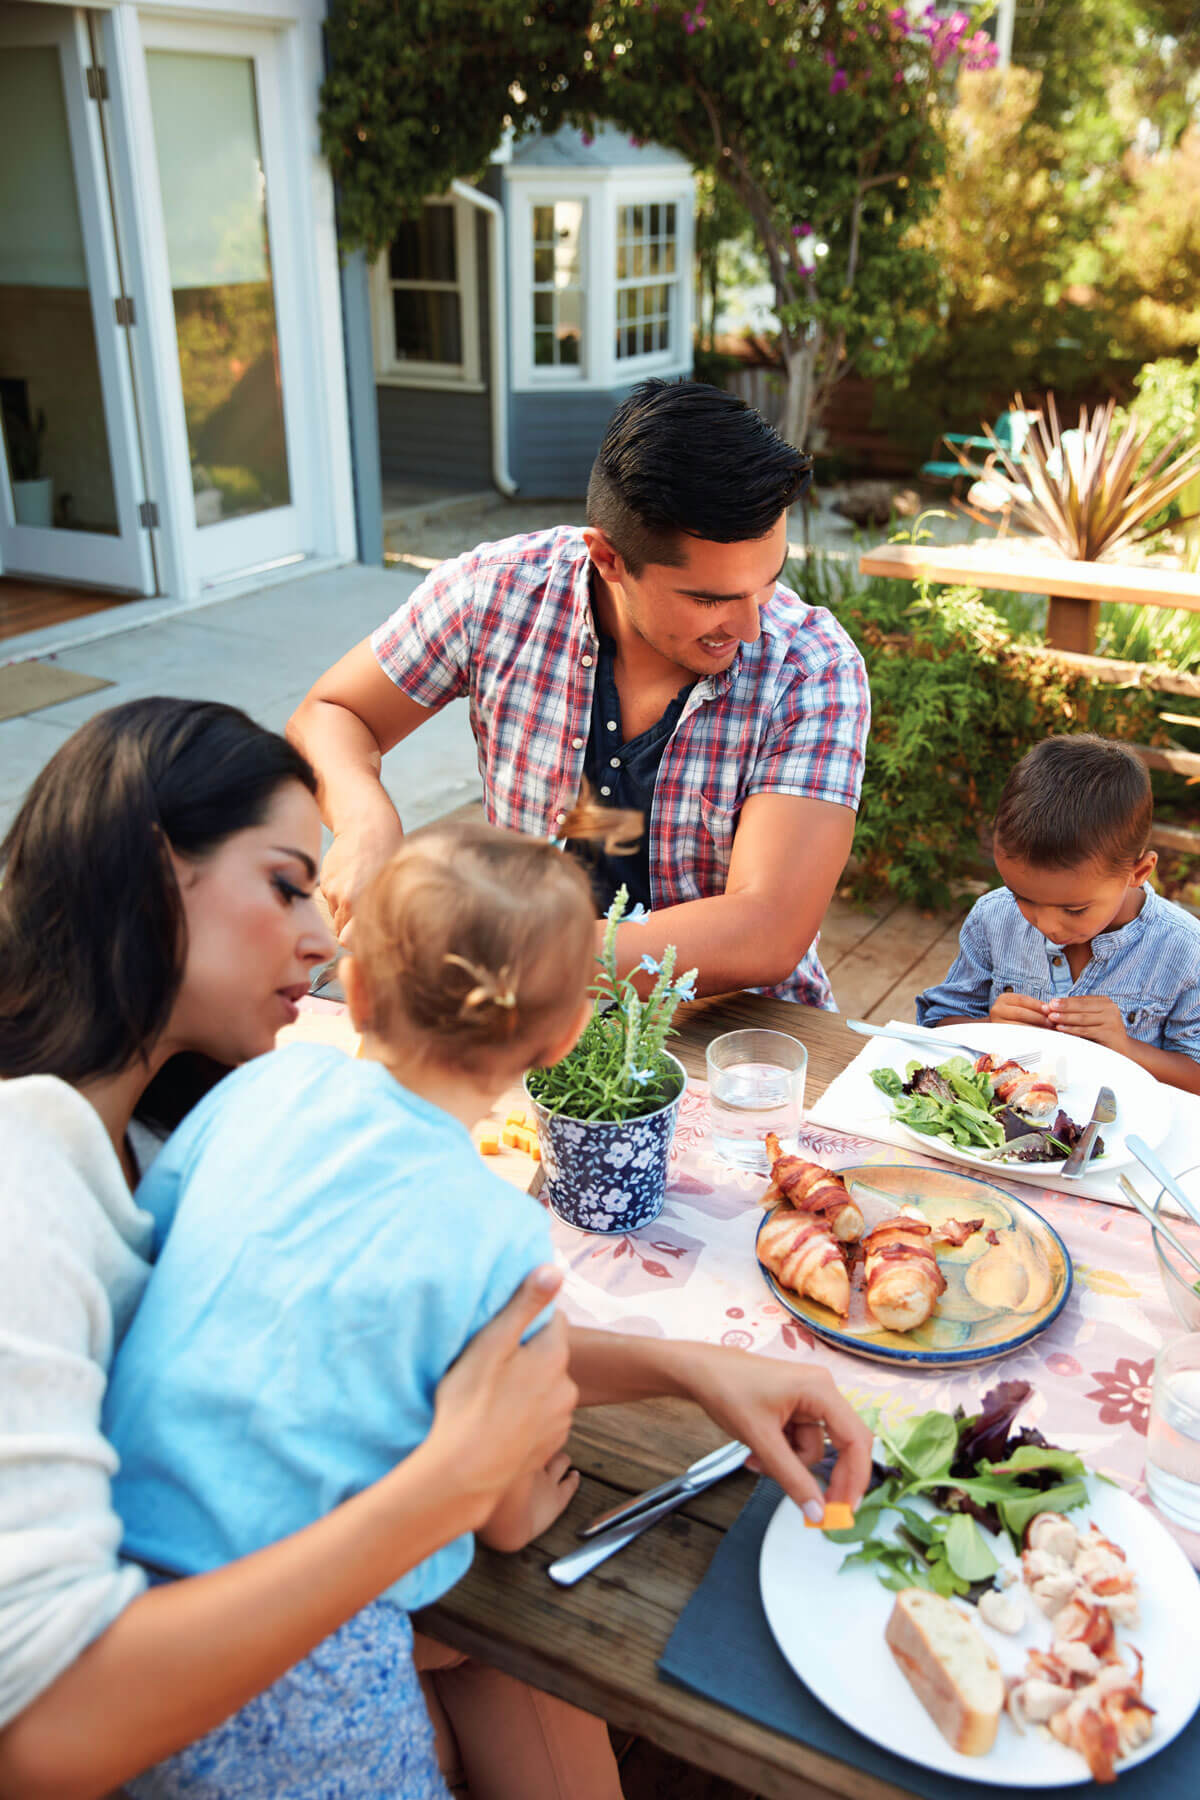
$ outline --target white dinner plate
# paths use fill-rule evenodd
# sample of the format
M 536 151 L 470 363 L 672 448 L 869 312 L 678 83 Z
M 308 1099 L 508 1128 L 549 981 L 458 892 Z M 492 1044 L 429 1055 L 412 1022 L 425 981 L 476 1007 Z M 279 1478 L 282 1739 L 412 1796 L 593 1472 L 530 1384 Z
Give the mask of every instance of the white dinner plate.
M 962 1779 L 1020 1789 L 1087 1783 L 1092 1779 L 1083 1758 L 1036 1727 L 1020 1733 L 1005 1713 L 990 1753 L 973 1758 L 950 1748 L 889 1652 L 884 1634 L 895 1598 L 867 1567 L 839 1574 L 840 1563 L 857 1546 L 834 1543 L 818 1530 L 808 1528 L 794 1503 L 784 1498 L 765 1533 L 760 1560 L 760 1582 L 765 1613 L 782 1654 L 805 1685 L 834 1714 L 865 1737 L 913 1762 Z M 1068 1515 L 1077 1526 L 1091 1518 L 1124 1552 L 1139 1583 L 1140 1625 L 1118 1628 L 1118 1642 L 1138 1647 L 1145 1659 L 1144 1699 L 1156 1711 L 1151 1739 L 1116 1764 L 1117 1775 L 1158 1753 L 1188 1724 L 1200 1702 L 1200 1581 L 1181 1549 L 1152 1514 L 1118 1488 L 1091 1477 L 1089 1504 Z M 1050 1623 L 1030 1604 L 1032 1619 L 1019 1636 L 1007 1637 L 980 1624 L 980 1629 L 1007 1676 L 1024 1670 L 1028 1648 L 1050 1646 Z M 1015 1560 L 1008 1536 L 988 1540 L 1002 1564 Z M 879 1524 L 889 1536 L 896 1515 L 884 1513 Z
M 1040 1059 L 1037 1066 L 1051 1073 L 1058 1067 L 1060 1107 L 1081 1126 L 1087 1124 L 1102 1084 L 1113 1089 L 1118 1113 L 1113 1124 L 1099 1128 L 1105 1154 L 1090 1159 L 1089 1173 L 1108 1173 L 1135 1161 L 1126 1144 L 1126 1133 L 1138 1134 L 1154 1149 L 1170 1132 L 1173 1114 L 1170 1090 L 1132 1060 L 1091 1041 L 1031 1027 L 978 1022 L 945 1026 L 945 1036 L 1003 1060 L 1010 1056 Z M 894 1124 L 914 1146 L 993 1175 L 1008 1173 L 1019 1178 L 1029 1172 L 1043 1177 L 1061 1171 L 1063 1160 L 1025 1164 L 994 1159 L 951 1143 L 947 1138 L 916 1132 L 893 1115 L 887 1095 L 878 1095 Z M 943 1055 L 933 1043 L 927 1056 L 916 1046 L 881 1038 L 875 1040 L 881 1052 L 874 1067 L 891 1067 L 903 1075 L 912 1060 L 935 1067 L 959 1053 L 948 1048 Z

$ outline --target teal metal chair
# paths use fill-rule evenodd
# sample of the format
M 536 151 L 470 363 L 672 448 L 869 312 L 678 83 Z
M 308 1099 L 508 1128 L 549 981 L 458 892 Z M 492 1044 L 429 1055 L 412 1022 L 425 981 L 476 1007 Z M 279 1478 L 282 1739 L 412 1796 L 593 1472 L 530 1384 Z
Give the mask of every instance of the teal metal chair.
M 996 439 L 1015 463 L 1019 463 L 1037 414 L 1031 412 L 1007 411 L 998 416 L 993 428 Z M 991 473 L 990 462 L 966 465 L 956 460 L 931 460 L 922 465 L 919 474 L 932 479 L 957 480 L 965 477 L 974 480 L 986 479 Z M 984 452 L 986 458 L 994 458 L 996 448 L 989 438 L 978 435 L 946 433 L 941 441 L 948 445 L 957 445 L 965 451 L 976 450 Z

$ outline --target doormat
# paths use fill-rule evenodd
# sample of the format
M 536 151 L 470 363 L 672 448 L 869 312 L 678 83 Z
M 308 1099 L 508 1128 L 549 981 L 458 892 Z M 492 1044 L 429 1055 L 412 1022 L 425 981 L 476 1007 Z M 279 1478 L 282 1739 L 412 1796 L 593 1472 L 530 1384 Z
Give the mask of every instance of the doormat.
M 112 685 L 110 680 L 72 671 L 53 663 L 34 661 L 15 662 L 0 668 L 0 720 L 21 716 Z

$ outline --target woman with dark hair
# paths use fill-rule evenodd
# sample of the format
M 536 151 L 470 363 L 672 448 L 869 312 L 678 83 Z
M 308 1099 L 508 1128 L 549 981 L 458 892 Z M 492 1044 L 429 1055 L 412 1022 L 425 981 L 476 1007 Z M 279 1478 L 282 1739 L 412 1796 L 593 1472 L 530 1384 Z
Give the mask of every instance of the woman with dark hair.
M 537 1271 L 442 1383 L 430 1438 L 392 1474 L 306 1530 L 218 1572 L 149 1589 L 141 1571 L 116 1559 L 121 1533 L 108 1488 L 116 1460 L 98 1427 L 108 1365 L 149 1275 L 151 1221 L 130 1196 L 151 1137 L 139 1135 L 139 1113 L 171 1125 L 182 1108 L 178 1072 L 195 1095 L 206 1076 L 269 1049 L 333 944 L 312 897 L 321 833 L 310 767 L 284 740 L 223 705 L 150 698 L 103 713 L 73 735 L 37 778 L 0 852 L 0 1508 L 0 1795 L 30 1800 L 98 1795 L 201 1735 L 265 1688 L 430 1551 L 481 1523 L 515 1475 L 542 1465 L 564 1440 L 576 1391 L 567 1375 L 562 1322 L 523 1347 L 519 1337 L 559 1284 L 552 1270 Z
M 151 1140 L 138 1120 L 171 1126 L 216 1072 L 269 1050 L 333 943 L 314 903 L 321 841 L 312 770 L 299 753 L 231 707 L 152 698 L 101 713 L 67 742 L 37 778 L 0 851 L 0 1581 L 0 1800 L 92 1800 L 201 1737 L 269 1687 L 432 1551 L 481 1526 L 517 1477 L 543 1467 L 565 1440 L 573 1406 L 672 1394 L 699 1404 L 814 1516 L 823 1506 L 805 1463 L 820 1457 L 826 1431 L 841 1452 L 829 1492 L 856 1503 L 870 1473 L 870 1436 L 822 1369 L 717 1347 L 572 1329 L 558 1315 L 527 1344 L 520 1339 L 561 1284 L 553 1268 L 537 1269 L 441 1381 L 430 1436 L 389 1475 L 295 1535 L 210 1573 L 155 1585 L 117 1556 L 122 1531 L 109 1491 L 116 1457 L 98 1427 L 110 1361 L 150 1275 L 151 1220 L 131 1195 Z M 353 1766 L 353 1721 L 346 1719 L 335 1749 Z M 380 1657 L 379 1704 L 389 1703 L 390 1671 Z

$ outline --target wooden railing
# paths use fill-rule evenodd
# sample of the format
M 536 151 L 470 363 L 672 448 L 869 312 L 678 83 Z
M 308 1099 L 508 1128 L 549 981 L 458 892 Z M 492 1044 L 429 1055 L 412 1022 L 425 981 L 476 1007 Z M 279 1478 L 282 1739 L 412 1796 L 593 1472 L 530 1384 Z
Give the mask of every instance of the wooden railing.
M 976 586 L 984 590 L 1046 594 L 1048 607 L 1044 646 L 1016 646 L 1018 653 L 1033 658 L 1052 656 L 1105 685 L 1136 686 L 1188 697 L 1200 697 L 1200 675 L 1095 655 L 1100 603 L 1111 602 L 1158 606 L 1200 613 L 1200 578 L 1169 569 L 1074 561 L 1029 552 L 1007 553 L 990 544 L 937 546 L 888 543 L 865 552 L 858 563 L 861 574 L 902 580 Z M 1148 768 L 1200 779 L 1200 754 L 1180 749 L 1131 745 Z M 1200 855 L 1200 829 L 1156 824 L 1152 841 L 1160 848 Z

